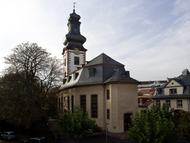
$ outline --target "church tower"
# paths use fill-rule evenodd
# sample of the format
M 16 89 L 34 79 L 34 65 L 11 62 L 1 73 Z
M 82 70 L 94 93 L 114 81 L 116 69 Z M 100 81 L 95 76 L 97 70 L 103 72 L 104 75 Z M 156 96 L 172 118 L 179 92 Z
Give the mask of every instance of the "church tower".
M 86 60 L 86 51 L 87 51 L 83 46 L 84 42 L 85 44 L 86 39 L 82 34 L 81 36 L 80 30 L 80 26 L 81 22 L 78 20 L 80 20 L 80 16 L 79 15 L 75 13 L 75 7 L 70 15 L 67 26 L 68 26 L 68 34 L 66 34 L 66 38 L 64 42 L 65 48 L 64 46 L 63 52 L 64 68 L 64 74 L 65 78 L 67 76 L 76 70 L 80 68 L 85 64 Z

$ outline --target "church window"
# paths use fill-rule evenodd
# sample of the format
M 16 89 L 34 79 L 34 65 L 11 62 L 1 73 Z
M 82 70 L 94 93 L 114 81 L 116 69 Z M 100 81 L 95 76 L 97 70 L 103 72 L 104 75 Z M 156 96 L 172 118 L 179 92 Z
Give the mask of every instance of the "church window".
M 58 110 L 61 111 L 60 108 L 61 110 L 60 106 L 61 108 L 61 100 L 62 99 L 58 98 Z
M 67 99 L 67 107 L 69 111 L 70 109 L 70 96 L 68 96 Z
M 106 90 L 107 100 L 111 99 L 110 98 L 110 90 L 108 89 Z
M 71 102 L 72 114 L 74 111 L 74 96 L 72 94 L 71 98 Z
M 98 96 L 96 95 L 91 95 L 91 117 L 93 118 L 97 118 L 98 116 L 98 102 L 97 104 L 98 100 Z
M 110 119 L 110 109 L 107 109 L 107 119 Z
M 60 110 L 62 113 L 63 109 L 63 97 L 61 95 L 60 102 Z
M 80 95 L 80 107 L 83 112 L 86 112 L 86 95 Z
M 75 56 L 74 59 L 74 65 L 79 65 L 80 64 L 79 57 Z

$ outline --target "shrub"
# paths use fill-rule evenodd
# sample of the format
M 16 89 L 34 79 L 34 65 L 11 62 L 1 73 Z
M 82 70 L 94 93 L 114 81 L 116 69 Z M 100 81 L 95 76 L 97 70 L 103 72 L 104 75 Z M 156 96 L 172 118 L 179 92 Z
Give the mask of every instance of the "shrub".
M 179 110 L 176 110 L 174 116 L 174 121 L 176 129 L 177 134 L 179 139 L 185 139 L 190 141 L 190 113 L 188 112 L 183 111 Z
M 153 108 L 147 110 L 144 112 L 137 113 L 133 120 L 131 128 L 129 130 L 128 134 L 130 139 L 135 142 L 138 143 L 164 143 L 171 142 L 171 138 L 172 139 L 176 140 L 173 138 L 174 128 L 174 124 L 172 120 L 172 114 L 167 107 L 160 108 L 155 106 L 151 107 Z
M 87 113 L 86 112 L 82 112 L 80 109 L 76 108 L 73 113 L 71 112 L 65 112 L 60 121 L 61 129 L 62 133 L 63 131 L 64 136 L 68 137 L 69 138 L 78 139 L 93 133 L 96 127 L 95 121 L 90 119 L 89 118 Z

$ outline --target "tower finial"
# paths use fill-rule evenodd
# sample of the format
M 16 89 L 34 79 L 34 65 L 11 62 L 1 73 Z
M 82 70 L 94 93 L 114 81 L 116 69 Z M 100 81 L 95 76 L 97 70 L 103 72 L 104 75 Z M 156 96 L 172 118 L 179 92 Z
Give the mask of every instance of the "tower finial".
M 76 3 L 74 0 L 73 5 L 73 13 L 75 13 L 75 9 Z

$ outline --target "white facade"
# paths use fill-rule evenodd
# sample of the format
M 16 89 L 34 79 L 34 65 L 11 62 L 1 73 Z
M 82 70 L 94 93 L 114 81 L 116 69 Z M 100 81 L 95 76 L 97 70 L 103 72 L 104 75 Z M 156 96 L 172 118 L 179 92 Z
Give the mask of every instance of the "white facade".
M 171 80 L 167 85 L 164 90 L 164 95 L 170 95 L 171 94 L 170 91 L 172 89 L 176 89 L 177 92 L 176 93 L 177 95 L 182 94 L 183 94 L 183 86 L 176 81 L 175 80 Z
M 154 103 L 159 106 L 167 105 L 169 107 L 174 110 L 181 110 L 190 112 L 190 75 L 189 71 L 184 72 L 186 73 L 182 72 L 182 74 L 175 78 L 170 79 L 165 86 L 161 87 L 158 94 L 154 97 L 152 98 L 155 100 Z
M 162 99 L 158 100 L 160 101 L 160 106 L 167 105 L 167 101 L 170 101 L 170 106 L 169 107 L 174 110 L 181 110 L 185 111 L 190 112 L 190 99 L 183 98 L 179 99 L 172 99 L 168 98 L 170 99 Z M 181 105 L 183 106 L 178 106 L 178 100 L 181 100 Z M 155 104 L 156 106 L 156 102 L 155 100 Z
M 137 85 L 135 84 L 109 84 L 105 86 L 103 85 L 93 85 L 89 86 L 89 85 L 79 87 L 75 87 L 62 90 L 59 94 L 58 97 L 58 104 L 59 114 L 64 113 L 64 111 L 72 111 L 74 106 L 75 107 L 80 107 L 81 102 L 80 101 L 80 96 L 85 94 L 86 98 L 86 111 L 91 119 L 95 120 L 97 125 L 104 130 L 108 129 L 107 130 L 112 133 L 122 133 L 127 130 L 125 128 L 127 122 L 125 121 L 124 116 L 126 113 L 132 116 L 138 111 L 137 98 Z M 97 103 L 97 117 L 91 117 L 92 110 L 91 109 L 91 96 L 96 94 L 98 98 Z M 110 99 L 107 99 L 107 90 L 110 90 L 109 95 Z M 108 119 L 108 115 L 107 110 L 109 110 L 109 117 Z M 73 102 L 72 100 L 73 97 Z M 68 104 L 69 101 L 69 106 Z
M 64 72 L 65 76 L 68 76 L 69 75 L 80 68 L 85 64 L 86 60 L 86 55 L 85 51 L 79 51 L 78 49 L 72 50 L 69 49 L 65 51 L 63 55 L 64 65 Z M 79 64 L 75 64 L 75 60 L 74 62 L 75 57 L 78 57 L 79 59 Z

